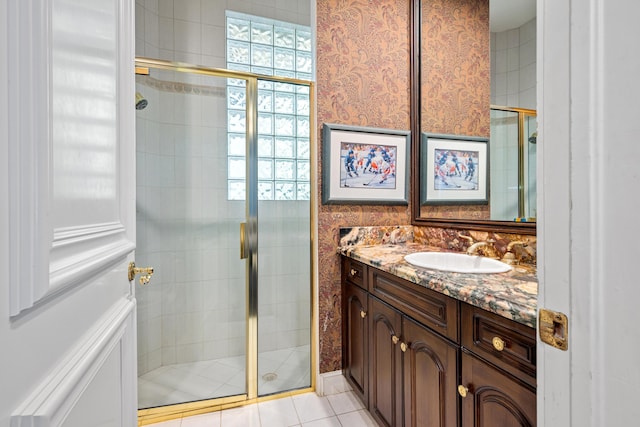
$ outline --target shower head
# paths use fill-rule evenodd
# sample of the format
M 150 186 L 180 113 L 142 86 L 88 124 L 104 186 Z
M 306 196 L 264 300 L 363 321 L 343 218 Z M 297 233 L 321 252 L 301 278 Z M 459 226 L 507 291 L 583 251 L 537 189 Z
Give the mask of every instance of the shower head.
M 148 102 L 140 92 L 136 92 L 135 99 L 135 107 L 137 110 L 141 110 L 147 107 L 148 103 Z

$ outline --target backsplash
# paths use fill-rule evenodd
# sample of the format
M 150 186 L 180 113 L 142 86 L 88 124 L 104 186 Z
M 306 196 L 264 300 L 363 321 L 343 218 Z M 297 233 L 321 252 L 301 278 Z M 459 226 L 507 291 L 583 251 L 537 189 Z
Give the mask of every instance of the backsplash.
M 508 245 L 512 243 L 511 251 L 519 263 L 532 265 L 536 265 L 537 243 L 536 236 L 492 232 L 471 230 L 461 230 L 444 228 L 428 227 L 413 227 L 413 233 L 415 242 L 444 249 L 450 251 L 465 252 L 472 243 L 469 239 L 469 236 L 475 242 L 487 241 L 489 238 L 495 241 L 494 245 L 501 259 L 508 250 Z M 516 242 L 522 242 L 517 245 Z
M 431 227 L 407 226 L 370 226 L 368 227 L 346 227 L 340 228 L 340 235 L 339 246 L 389 244 L 395 244 L 407 242 L 413 242 L 449 251 L 464 252 L 475 242 L 481 242 L 491 239 L 495 241 L 494 246 L 501 259 L 508 251 L 509 244 L 512 244 L 510 249 L 518 263 L 532 265 L 536 265 L 536 258 L 537 240 L 535 236 L 471 230 L 463 230 Z
M 361 227 L 357 227 L 348 227 L 340 228 L 340 237 L 339 246 L 367 245 L 386 244 L 395 244 L 413 241 L 413 226 L 377 226 Z

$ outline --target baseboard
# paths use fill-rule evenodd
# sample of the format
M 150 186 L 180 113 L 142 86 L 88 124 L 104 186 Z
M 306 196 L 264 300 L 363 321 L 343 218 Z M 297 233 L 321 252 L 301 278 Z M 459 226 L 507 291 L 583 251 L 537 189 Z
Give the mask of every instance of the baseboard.
M 343 374 L 342 370 L 335 371 L 319 374 L 316 386 L 316 393 L 321 396 L 323 396 L 341 393 L 352 390 Z

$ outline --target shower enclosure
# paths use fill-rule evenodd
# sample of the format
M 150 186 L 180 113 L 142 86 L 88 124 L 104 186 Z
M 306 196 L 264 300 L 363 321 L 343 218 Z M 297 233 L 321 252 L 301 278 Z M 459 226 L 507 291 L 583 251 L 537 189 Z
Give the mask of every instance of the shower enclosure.
M 281 79 L 142 58 L 137 58 L 136 90 L 148 103 L 137 112 L 137 263 L 156 267 L 150 285 L 137 288 L 138 312 L 138 334 L 139 416 L 142 424 L 210 410 L 272 394 L 312 388 L 312 209 L 315 154 L 311 137 L 313 83 L 294 79 Z
M 536 173 L 537 123 L 536 111 L 518 108 L 491 106 L 490 170 L 491 218 L 496 219 L 510 221 L 517 219 L 535 220 L 537 213 L 536 203 L 537 185 Z

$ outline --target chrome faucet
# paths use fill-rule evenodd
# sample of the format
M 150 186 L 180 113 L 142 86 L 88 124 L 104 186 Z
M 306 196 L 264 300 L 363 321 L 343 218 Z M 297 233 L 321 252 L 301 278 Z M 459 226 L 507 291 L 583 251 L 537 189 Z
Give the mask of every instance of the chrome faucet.
M 496 241 L 493 239 L 487 239 L 486 241 L 482 241 L 474 243 L 467 249 L 466 253 L 469 255 L 478 255 L 479 251 L 483 255 L 487 257 L 494 258 L 499 258 L 497 251 L 494 245 Z

